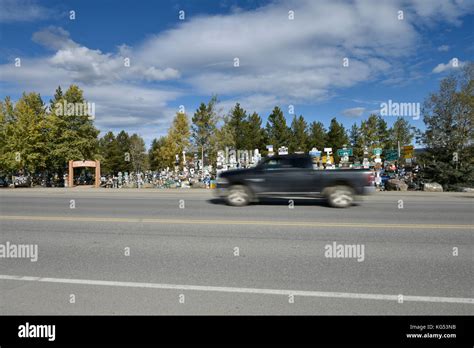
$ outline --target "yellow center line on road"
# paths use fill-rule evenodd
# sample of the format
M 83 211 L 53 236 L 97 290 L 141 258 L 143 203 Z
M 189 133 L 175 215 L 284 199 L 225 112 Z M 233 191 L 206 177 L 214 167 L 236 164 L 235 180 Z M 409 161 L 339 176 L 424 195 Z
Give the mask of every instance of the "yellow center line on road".
M 304 221 L 300 222 L 296 221 L 291 222 L 287 221 L 230 220 L 218 219 L 206 220 L 208 219 L 187 219 L 183 218 L 179 219 L 153 218 L 127 218 L 105 217 L 81 217 L 59 216 L 0 216 L 0 220 L 48 221 L 79 222 L 102 222 L 125 223 L 183 224 L 226 225 L 243 225 L 266 226 L 306 227 L 334 227 L 357 228 L 382 228 L 405 229 L 474 229 L 474 225 L 458 224 L 394 224 L 372 223 L 348 223 L 320 221 Z

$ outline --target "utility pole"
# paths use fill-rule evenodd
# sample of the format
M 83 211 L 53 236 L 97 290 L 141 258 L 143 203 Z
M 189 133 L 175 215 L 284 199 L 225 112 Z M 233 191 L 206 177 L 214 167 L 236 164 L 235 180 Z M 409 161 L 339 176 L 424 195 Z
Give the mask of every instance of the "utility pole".
M 202 144 L 201 151 L 201 177 L 203 180 L 204 176 L 204 144 Z

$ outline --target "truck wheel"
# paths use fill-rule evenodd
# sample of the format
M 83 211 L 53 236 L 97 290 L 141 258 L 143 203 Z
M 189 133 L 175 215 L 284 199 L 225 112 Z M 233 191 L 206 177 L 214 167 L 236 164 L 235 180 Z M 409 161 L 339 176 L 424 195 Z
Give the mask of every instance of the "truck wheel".
M 229 188 L 228 191 L 226 198 L 227 203 L 232 206 L 244 206 L 249 204 L 250 200 L 250 194 L 248 190 L 245 186 L 239 185 L 234 185 Z
M 345 208 L 351 206 L 354 200 L 354 192 L 350 187 L 346 186 L 336 186 L 329 189 L 328 192 L 327 199 L 330 206 L 338 208 Z

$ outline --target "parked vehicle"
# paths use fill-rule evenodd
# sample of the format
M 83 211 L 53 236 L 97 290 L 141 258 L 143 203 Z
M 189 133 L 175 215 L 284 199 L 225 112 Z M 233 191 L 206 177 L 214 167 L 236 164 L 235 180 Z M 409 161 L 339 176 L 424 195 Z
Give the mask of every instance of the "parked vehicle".
M 352 205 L 356 195 L 362 195 L 375 192 L 373 171 L 362 169 L 346 169 L 324 170 L 314 169 L 311 156 L 304 155 L 285 155 L 268 157 L 254 168 L 232 170 L 221 173 L 217 179 L 216 195 L 225 199 L 228 204 L 234 206 L 243 206 L 255 201 L 262 197 L 283 197 L 287 198 L 306 197 L 324 197 L 332 207 L 344 208 Z

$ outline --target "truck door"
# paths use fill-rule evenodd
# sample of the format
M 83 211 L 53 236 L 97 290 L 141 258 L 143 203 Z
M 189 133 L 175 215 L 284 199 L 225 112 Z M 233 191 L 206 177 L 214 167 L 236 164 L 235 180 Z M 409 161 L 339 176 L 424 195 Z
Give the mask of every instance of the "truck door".
M 296 189 L 294 179 L 295 169 L 292 165 L 291 160 L 287 158 L 275 157 L 269 159 L 259 167 L 259 176 L 262 180 L 259 184 L 263 192 L 271 194 L 272 193 L 276 195 L 280 193 L 292 192 Z
M 318 176 L 316 171 L 313 168 L 311 160 L 307 158 L 297 158 L 292 158 L 292 166 L 294 169 L 292 176 L 292 182 L 293 180 L 292 188 L 292 192 L 296 193 L 307 194 L 311 192 L 318 192 L 317 183 L 316 181 Z

